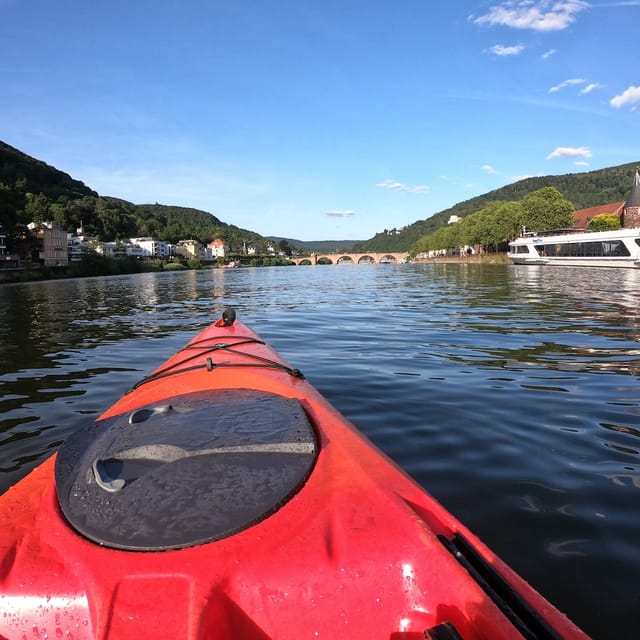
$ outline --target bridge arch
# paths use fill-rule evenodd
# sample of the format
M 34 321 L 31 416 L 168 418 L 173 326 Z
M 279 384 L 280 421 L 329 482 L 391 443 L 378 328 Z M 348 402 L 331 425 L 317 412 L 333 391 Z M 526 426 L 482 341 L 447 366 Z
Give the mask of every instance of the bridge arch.
M 409 262 L 408 254 L 391 252 L 387 253 L 377 252 L 361 252 L 359 253 L 338 253 L 314 254 L 309 257 L 292 257 L 288 259 L 298 265 L 337 264 L 349 264 L 353 265 L 364 264 L 395 264 Z

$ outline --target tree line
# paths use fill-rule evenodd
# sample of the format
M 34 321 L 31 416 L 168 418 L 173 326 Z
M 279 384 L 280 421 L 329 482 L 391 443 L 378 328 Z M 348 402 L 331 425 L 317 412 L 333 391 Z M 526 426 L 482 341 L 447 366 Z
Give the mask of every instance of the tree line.
M 420 238 L 410 249 L 410 256 L 437 251 L 458 250 L 463 247 L 480 247 L 489 252 L 505 251 L 509 242 L 519 236 L 524 227 L 529 231 L 569 228 L 574 224 L 573 212 L 575 208 L 572 202 L 565 198 L 559 190 L 554 187 L 543 187 L 516 201 L 491 201 L 479 210 L 467 216 L 457 223 L 440 228 Z M 612 214 L 600 214 L 589 222 L 589 230 L 615 229 L 620 226 L 619 218 Z

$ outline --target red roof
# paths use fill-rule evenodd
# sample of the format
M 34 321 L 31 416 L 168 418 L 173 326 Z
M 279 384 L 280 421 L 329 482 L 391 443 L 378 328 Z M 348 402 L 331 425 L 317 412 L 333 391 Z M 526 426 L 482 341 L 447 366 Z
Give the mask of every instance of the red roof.
M 596 216 L 602 214 L 615 214 L 619 216 L 621 215 L 625 201 L 621 201 L 574 211 L 574 227 L 579 228 L 585 228 L 590 220 Z

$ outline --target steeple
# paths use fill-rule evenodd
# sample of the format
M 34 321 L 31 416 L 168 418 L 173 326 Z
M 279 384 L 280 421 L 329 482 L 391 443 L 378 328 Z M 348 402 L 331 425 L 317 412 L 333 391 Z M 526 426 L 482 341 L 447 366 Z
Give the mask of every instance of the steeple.
M 622 226 L 625 228 L 640 228 L 640 168 L 637 167 L 632 185 L 631 192 L 623 207 L 621 218 Z
M 640 167 L 636 167 L 635 176 L 633 181 L 630 195 L 624 205 L 625 209 L 629 207 L 640 207 Z

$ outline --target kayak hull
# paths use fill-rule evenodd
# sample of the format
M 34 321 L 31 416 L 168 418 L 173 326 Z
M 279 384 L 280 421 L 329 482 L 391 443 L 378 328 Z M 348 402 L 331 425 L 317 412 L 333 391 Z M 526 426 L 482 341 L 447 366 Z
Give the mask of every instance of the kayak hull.
M 513 640 L 527 636 L 520 622 L 504 611 L 461 563 L 449 541 L 460 539 L 472 546 L 480 561 L 536 619 L 530 624 L 556 635 L 532 637 L 587 638 L 582 632 L 497 557 L 483 543 L 373 445 L 293 368 L 249 329 L 238 321 L 229 326 L 213 324 L 102 415 L 98 423 L 183 394 L 245 388 L 300 401 L 317 437 L 317 458 L 300 488 L 278 509 L 242 530 L 209 543 L 161 551 L 132 551 L 100 545 L 77 532 L 62 512 L 54 480 L 55 455 L 0 497 L 0 637 L 122 639 L 141 637 L 203 639 L 391 638 L 398 640 L 425 638 L 425 631 L 450 622 L 464 640 L 487 638 Z

